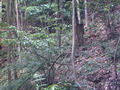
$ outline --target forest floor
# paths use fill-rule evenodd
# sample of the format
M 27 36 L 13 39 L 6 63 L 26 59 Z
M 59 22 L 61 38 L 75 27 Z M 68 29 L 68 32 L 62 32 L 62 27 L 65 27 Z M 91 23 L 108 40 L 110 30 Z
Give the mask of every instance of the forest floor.
M 103 23 L 101 22 L 99 22 L 95 24 L 96 27 L 89 27 L 86 31 L 84 37 L 85 35 L 85 41 L 84 46 L 79 49 L 76 54 L 75 66 L 79 83 L 82 85 L 87 88 L 91 88 L 95 87 L 95 90 L 110 90 L 106 88 L 112 88 L 112 90 L 114 90 L 115 87 L 114 82 L 114 69 L 113 62 L 115 52 L 112 51 L 115 51 L 117 42 L 116 43 L 116 39 L 114 40 L 107 40 L 107 37 L 106 30 Z M 54 76 L 55 74 L 55 80 L 56 82 L 61 80 L 62 81 L 73 81 L 72 68 L 71 62 L 66 62 L 66 60 L 64 60 L 60 63 L 61 64 L 57 63 L 54 65 L 56 70 Z M 6 64 L 7 66 L 7 59 L 3 56 L 8 51 L 6 46 L 2 46 L 2 47 L 0 50 L 0 68 L 3 68 Z M 119 68 L 120 64 L 118 64 L 118 77 L 120 77 L 119 70 L 120 72 Z M 70 58 L 67 55 L 65 59 Z M 120 81 L 120 78 L 119 78 L 115 81 Z M 118 85 L 119 89 L 117 90 L 120 90 L 120 85 Z M 5 30 L 0 30 L 0 31 L 4 31 Z M 120 30 L 120 29 L 118 30 L 119 32 Z M 119 57 L 118 59 L 120 59 Z M 64 76 L 66 77 L 63 77 Z M 110 85 L 112 86 L 109 86 Z
M 96 27 L 90 28 L 88 29 L 90 30 L 85 33 L 86 40 L 85 38 L 85 45 L 78 50 L 76 58 L 75 63 L 76 70 L 79 83 L 85 87 L 87 86 L 86 90 L 88 90 L 88 88 L 95 88 L 95 90 L 114 90 L 115 88 L 115 84 L 114 86 L 115 81 L 118 82 L 120 82 L 120 78 L 119 69 L 118 70 L 117 68 L 118 74 L 118 79 L 116 80 L 114 80 L 115 75 L 114 70 L 114 64 L 113 66 L 115 50 L 117 45 L 117 40 L 115 39 L 111 40 L 107 40 L 107 37 L 106 30 L 103 23 L 100 22 L 96 24 Z M 56 71 L 57 69 L 55 76 L 56 74 L 56 79 L 66 80 L 67 81 L 73 80 L 71 63 L 70 62 L 66 62 L 62 61 L 64 62 L 60 65 L 57 64 L 56 67 Z M 116 90 L 120 90 L 120 84 L 118 84 L 117 87 L 118 89 Z M 67 76 L 63 79 L 63 75 Z M 118 63 L 118 68 L 119 68 L 120 65 Z M 118 30 L 119 32 L 120 30 L 120 29 Z M 120 59 L 119 57 L 118 59 Z

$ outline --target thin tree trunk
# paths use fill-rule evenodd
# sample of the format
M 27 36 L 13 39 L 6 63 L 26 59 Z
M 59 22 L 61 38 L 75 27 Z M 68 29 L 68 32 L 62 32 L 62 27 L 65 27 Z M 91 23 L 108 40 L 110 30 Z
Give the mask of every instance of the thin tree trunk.
M 78 18 L 79 24 L 82 24 L 81 15 L 81 11 L 79 7 L 80 6 L 78 6 Z M 75 0 L 77 1 L 77 4 L 79 5 L 80 3 L 79 0 Z
M 7 16 L 7 23 L 10 24 L 10 0 L 6 0 L 6 4 Z M 11 70 L 12 69 L 8 68 L 8 73 L 7 71 L 8 75 L 8 88 L 11 90 L 11 78 L 12 78 L 11 74 Z M 10 47 L 8 45 L 8 53 L 6 54 L 8 54 L 7 58 L 8 60 L 8 64 L 12 63 L 11 62 L 10 55 L 9 56 L 10 52 Z M 8 35 L 8 37 L 9 37 L 9 36 Z
M 0 23 L 2 23 L 2 0 L 0 0 Z
M 15 5 L 16 17 L 17 29 L 18 31 L 20 28 L 19 19 L 18 6 L 18 1 L 17 0 L 15 1 Z M 18 43 L 18 51 L 19 57 L 18 55 L 18 60 L 20 63 L 21 64 L 22 63 L 21 58 L 21 53 L 20 55 L 21 51 L 21 49 L 20 40 Z M 17 79 L 17 73 L 15 68 L 14 75 L 15 79 Z
M 15 5 L 16 11 L 16 17 L 17 29 L 20 29 L 19 22 L 19 18 L 18 14 L 19 16 L 18 11 L 18 1 L 16 0 L 16 5 L 15 3 L 16 7 Z
M 27 26 L 28 23 L 26 19 L 27 15 L 27 14 L 26 10 L 23 14 L 24 18 L 23 19 L 24 24 L 23 25 L 23 29 L 27 30 L 27 28 L 28 24 Z M 24 1 L 24 7 L 26 7 L 26 1 Z
M 11 75 L 11 71 L 8 67 L 8 88 L 10 88 L 10 90 L 11 90 L 11 77 L 12 79 Z
M 79 24 L 82 24 L 81 17 L 80 11 L 81 13 L 80 8 L 78 8 L 78 16 Z
M 15 0 L 12 0 L 11 5 L 11 9 L 12 7 L 11 14 L 13 15 L 11 15 L 13 19 L 12 21 L 12 25 L 14 25 L 15 27 L 16 23 L 16 18 L 14 17 L 16 17 L 15 4 Z
M 11 90 L 11 78 L 12 78 L 11 74 L 11 70 L 12 69 L 8 68 L 8 88 Z M 9 66 L 11 64 L 10 53 L 10 47 L 8 45 L 8 56 L 7 57 Z
M 6 5 L 7 17 L 7 23 L 10 24 L 10 8 L 9 10 L 10 6 L 10 0 L 6 0 Z
M 73 11 L 72 20 L 72 31 L 73 35 L 72 38 L 73 36 L 72 41 L 72 49 L 71 56 L 71 60 L 73 71 L 74 80 L 75 82 L 79 87 L 81 90 L 81 87 L 77 79 L 77 76 L 75 66 L 75 61 L 74 63 L 75 57 L 74 59 L 75 51 L 75 47 L 76 41 L 75 43 L 76 37 L 75 38 L 76 34 L 76 29 L 75 31 L 76 27 L 77 24 L 76 23 L 75 10 L 75 0 L 72 0 L 72 9 L 73 7 L 72 13 Z
M 21 28 L 20 28 L 22 31 L 23 27 L 23 16 L 22 11 L 20 11 L 21 21 L 21 26 L 20 24 Z
M 84 35 L 84 25 L 83 25 L 83 19 L 81 18 L 81 11 L 79 6 L 80 5 L 80 1 L 79 0 L 76 0 L 77 1 L 77 5 L 78 6 L 77 9 L 76 8 L 75 15 L 78 15 L 76 16 L 77 18 L 76 18 L 76 22 L 75 23 L 76 23 L 76 29 L 75 30 L 76 30 L 76 43 L 77 43 L 78 47 L 82 46 L 84 44 L 84 38 L 83 35 Z M 77 16 L 78 16 L 78 17 Z
M 61 44 L 61 27 L 58 31 L 58 45 L 60 48 Z M 60 9 L 60 0 L 57 0 L 58 10 L 58 18 L 60 18 L 60 13 L 59 15 Z M 58 25 L 60 21 L 61 20 L 58 20 Z
M 16 5 L 15 3 L 16 7 L 15 5 L 16 9 L 16 18 L 17 26 L 17 30 L 19 30 L 20 29 L 19 20 L 18 8 L 18 4 L 17 0 L 16 1 Z M 19 55 L 18 59 L 20 63 L 22 63 L 21 58 L 20 51 L 21 53 L 21 49 L 20 40 L 18 43 L 18 51 Z
M 87 0 L 84 0 L 85 10 L 85 27 L 88 27 L 88 17 L 87 4 Z

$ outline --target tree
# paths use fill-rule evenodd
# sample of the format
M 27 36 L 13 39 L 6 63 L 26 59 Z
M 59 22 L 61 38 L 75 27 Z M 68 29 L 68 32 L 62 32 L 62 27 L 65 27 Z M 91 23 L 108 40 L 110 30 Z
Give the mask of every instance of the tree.
M 75 82 L 79 87 L 81 90 L 81 87 L 77 79 L 76 69 L 75 66 L 75 61 L 74 63 L 75 59 L 75 52 L 76 38 L 76 30 L 77 24 L 76 22 L 76 18 L 75 14 L 76 16 L 75 11 L 75 0 L 72 0 L 72 12 L 73 10 L 72 19 L 72 35 L 73 33 L 72 38 L 72 46 L 71 59 L 73 71 L 74 80 Z
M 85 27 L 88 27 L 88 15 L 87 4 L 87 0 L 84 0 L 85 10 Z
M 11 15 L 9 14 L 11 14 L 10 9 L 11 11 L 10 2 L 12 0 L 6 0 L 6 6 L 7 18 L 7 23 L 10 24 L 10 19 Z
M 2 0 L 0 0 L 0 24 L 2 21 Z

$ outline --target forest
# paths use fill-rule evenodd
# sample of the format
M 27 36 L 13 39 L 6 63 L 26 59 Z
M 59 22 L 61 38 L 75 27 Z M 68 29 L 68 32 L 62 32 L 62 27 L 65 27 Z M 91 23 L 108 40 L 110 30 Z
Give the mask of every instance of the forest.
M 0 90 L 120 90 L 120 0 L 0 0 Z

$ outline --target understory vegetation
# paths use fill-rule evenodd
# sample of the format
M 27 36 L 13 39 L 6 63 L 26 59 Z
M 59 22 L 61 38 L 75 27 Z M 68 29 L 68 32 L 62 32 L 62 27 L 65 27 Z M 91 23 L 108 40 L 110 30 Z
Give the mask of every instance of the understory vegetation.
M 0 0 L 0 90 L 120 90 L 120 0 Z

